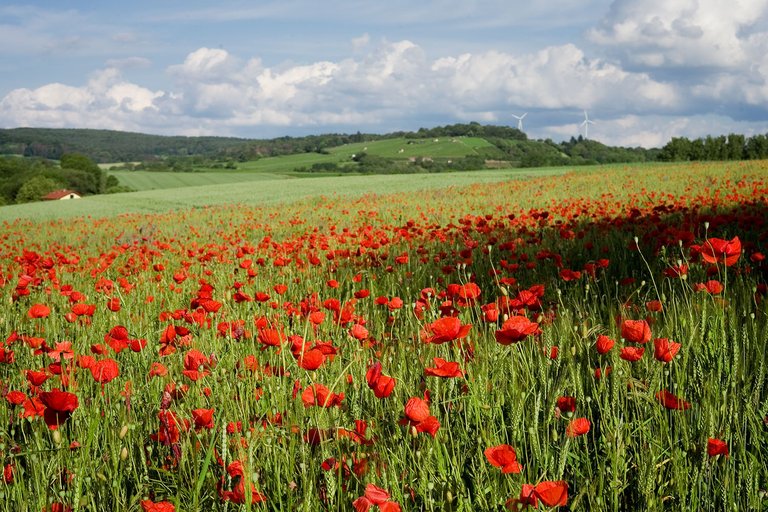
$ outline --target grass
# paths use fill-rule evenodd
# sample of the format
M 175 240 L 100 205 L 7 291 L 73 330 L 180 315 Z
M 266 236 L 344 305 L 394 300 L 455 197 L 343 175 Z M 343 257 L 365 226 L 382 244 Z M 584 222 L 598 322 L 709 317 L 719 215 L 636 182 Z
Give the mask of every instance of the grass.
M 104 216 L 76 217 L 76 209 L 29 210 L 2 225 L 0 263 L 5 307 L 0 323 L 7 339 L 0 355 L 0 378 L 6 391 L 22 391 L 30 401 L 61 386 L 78 397 L 79 406 L 57 431 L 51 430 L 31 405 L 0 405 L 0 451 L 8 480 L 0 485 L 0 510 L 48 510 L 57 503 L 79 510 L 142 510 L 142 500 L 166 501 L 179 510 L 353 510 L 352 503 L 376 484 L 405 510 L 444 511 L 503 510 L 510 499 L 526 497 L 527 483 L 535 487 L 540 509 L 548 510 L 543 484 L 567 485 L 567 510 L 762 510 L 768 505 L 768 386 L 766 348 L 768 305 L 764 261 L 768 162 L 597 168 L 517 179 L 507 172 L 282 180 L 114 195 L 111 204 L 84 199 L 80 205 L 102 205 Z M 706 265 L 698 253 L 705 239 L 737 237 L 743 244 L 735 265 Z M 403 422 L 409 400 L 423 397 L 439 427 L 431 435 Z M 540 330 L 506 346 L 496 340 L 507 316 L 524 316 Z M 488 461 L 487 448 L 511 445 L 522 468 L 507 475 Z M 441 318 L 454 315 L 469 331 L 438 343 L 427 340 Z M 622 339 L 622 323 L 627 320 L 647 320 L 653 339 L 643 345 Z M 371 388 L 369 370 L 376 361 L 396 382 L 388 397 L 378 398 Z M 116 361 L 120 373 L 110 382 L 97 383 L 88 358 Z M 331 408 L 306 404 L 316 383 L 344 396 Z M 654 358 L 654 337 L 680 342 L 680 351 L 666 363 Z M 438 357 L 456 363 L 463 374 L 448 379 L 425 374 Z M 664 407 L 655 396 L 665 388 L 691 404 L 685 411 Z M 147 340 L 125 349 L 104 335 L 124 325 L 131 340 Z M 567 426 L 576 417 L 590 420 L 590 431 L 571 438 Z M 602 355 L 594 348 L 598 335 L 610 336 L 617 346 Z M 708 455 L 709 439 L 725 440 L 729 455 Z M 301 364 L 313 349 L 325 353 L 316 370 Z M 619 357 L 623 348 L 646 348 L 636 363 Z M 668 268 L 687 264 L 685 279 L 670 277 Z M 77 303 L 95 305 L 93 313 L 72 316 Z M 51 364 L 66 353 L 67 340 L 73 353 L 61 369 Z M 723 285 L 721 292 L 696 291 L 711 280 Z M 34 319 L 33 304 L 46 304 L 51 313 Z M 575 410 L 557 407 L 561 397 L 574 397 Z M 29 370 L 42 371 L 47 380 L 34 386 Z M 213 422 L 195 421 L 201 410 L 212 410 Z M 651 300 L 661 301 L 661 311 L 648 307 Z M 159 362 L 168 372 L 151 375 Z M 224 201 L 226 188 L 237 202 Z
M 81 216 L 100 217 L 131 213 L 163 212 L 180 208 L 202 208 L 216 205 L 239 204 L 253 206 L 295 201 L 316 196 L 354 197 L 367 194 L 394 193 L 405 193 L 449 187 L 458 187 L 479 183 L 500 182 L 511 179 L 521 179 L 539 175 L 556 175 L 566 172 L 565 168 L 530 170 L 491 170 L 456 173 L 396 175 L 365 175 L 334 177 L 294 177 L 287 175 L 242 174 L 244 181 L 227 181 L 238 177 L 232 173 L 193 173 L 187 174 L 143 173 L 147 180 L 157 177 L 158 188 L 136 192 L 86 197 L 75 202 L 46 202 L 12 205 L 0 208 L 0 222 L 23 218 L 46 220 L 81 217 Z M 211 185 L 191 185 L 199 179 L 211 180 Z M 182 180 L 182 186 L 169 188 L 176 179 Z
M 317 163 L 351 164 L 353 155 L 364 151 L 370 154 L 389 158 L 402 159 L 418 156 L 427 156 L 435 158 L 453 158 L 476 154 L 476 149 L 489 146 L 488 142 L 480 138 L 461 137 L 437 139 L 409 139 L 401 138 L 346 145 L 329 149 L 329 154 L 313 153 L 306 153 L 266 158 L 240 163 L 237 171 L 210 170 L 186 173 L 132 171 L 108 170 L 116 164 L 102 164 L 102 168 L 118 178 L 121 184 L 138 191 L 175 188 L 182 187 L 258 181 L 269 179 L 283 179 L 287 177 L 300 177 L 305 175 L 293 171 L 301 167 L 309 167 Z
M 351 159 L 353 154 L 365 153 L 386 158 L 406 159 L 412 157 L 455 158 L 478 154 L 477 149 L 492 146 L 485 139 L 474 137 L 443 137 L 435 139 L 416 139 L 396 138 L 378 141 L 351 144 L 329 149 L 330 154 L 338 157 L 343 161 Z
M 236 183 L 246 183 L 256 181 L 287 179 L 288 175 L 262 171 L 249 173 L 216 171 L 183 173 L 136 171 L 110 171 L 109 174 L 117 177 L 121 184 L 138 191 L 168 189 L 201 186 L 224 185 Z

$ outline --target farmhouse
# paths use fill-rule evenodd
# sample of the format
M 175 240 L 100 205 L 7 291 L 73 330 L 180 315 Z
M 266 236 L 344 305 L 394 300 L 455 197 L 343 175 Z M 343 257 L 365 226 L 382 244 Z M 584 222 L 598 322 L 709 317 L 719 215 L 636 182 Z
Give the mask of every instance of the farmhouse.
M 61 200 L 78 199 L 82 197 L 78 192 L 66 189 L 59 189 L 48 194 L 42 197 L 43 200 Z

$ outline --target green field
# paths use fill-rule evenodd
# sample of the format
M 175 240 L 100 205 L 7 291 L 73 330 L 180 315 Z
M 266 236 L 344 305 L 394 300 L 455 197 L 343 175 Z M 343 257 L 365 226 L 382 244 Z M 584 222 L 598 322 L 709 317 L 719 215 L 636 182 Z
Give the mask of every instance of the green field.
M 319 195 L 357 196 L 369 194 L 396 193 L 464 186 L 479 183 L 500 182 L 534 176 L 560 175 L 569 172 L 568 168 L 488 170 L 456 173 L 381 175 L 363 175 L 323 177 L 297 177 L 286 174 L 232 173 L 140 173 L 136 177 L 148 180 L 157 179 L 158 189 L 126 193 L 92 196 L 74 201 L 40 202 L 0 207 L 0 222 L 23 218 L 44 220 L 90 216 L 96 218 L 128 213 L 143 213 L 168 211 L 191 207 L 202 207 L 227 204 L 261 205 L 295 201 Z M 210 180 L 203 184 L 193 181 L 200 179 Z M 231 181 L 241 175 L 242 181 Z M 176 179 L 180 180 L 176 186 L 171 183 Z
M 0 349 L 0 465 L 0 511 L 89 512 L 400 511 L 455 512 L 535 510 L 568 512 L 667 511 L 734 512 L 768 510 L 768 259 L 768 161 L 419 174 L 267 179 L 121 194 L 3 208 L 0 252 L 3 345 Z
M 457 158 L 477 154 L 477 149 L 491 146 L 485 139 L 469 137 L 435 139 L 411 139 L 399 138 L 346 145 L 328 149 L 328 154 L 314 153 L 305 153 L 274 157 L 267 157 L 238 164 L 238 169 L 234 171 L 211 169 L 185 173 L 108 170 L 121 164 L 103 164 L 102 167 L 119 179 L 121 184 L 138 191 L 258 181 L 307 176 L 294 170 L 298 168 L 306 168 L 318 163 L 332 163 L 353 165 L 352 156 L 363 152 L 384 158 L 403 159 L 419 157 L 440 158 Z M 323 174 L 312 173 L 314 178 Z
M 221 185 L 259 181 L 285 179 L 288 175 L 269 172 L 239 172 L 219 171 L 184 173 L 135 171 L 110 171 L 109 174 L 113 175 L 119 179 L 120 183 L 137 191 L 182 188 L 187 187 Z
M 477 149 L 493 146 L 484 139 L 475 137 L 445 137 L 432 139 L 415 139 L 397 138 L 363 143 L 349 144 L 329 149 L 330 153 L 341 157 L 342 161 L 351 159 L 352 155 L 364 152 L 368 154 L 388 158 L 400 158 L 404 159 L 414 157 L 447 158 L 455 158 L 478 154 Z

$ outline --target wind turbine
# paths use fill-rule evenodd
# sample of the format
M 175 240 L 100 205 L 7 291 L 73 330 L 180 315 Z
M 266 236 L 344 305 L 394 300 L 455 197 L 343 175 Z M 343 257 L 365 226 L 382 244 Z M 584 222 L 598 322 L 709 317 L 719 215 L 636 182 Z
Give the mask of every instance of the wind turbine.
M 517 128 L 519 131 L 523 131 L 523 120 L 527 114 L 527 112 L 522 115 L 523 116 L 518 116 L 512 113 L 512 117 L 516 118 L 518 121 Z
M 584 110 L 584 120 L 581 124 L 584 128 L 584 138 L 588 140 L 588 128 L 589 124 L 594 124 L 594 122 L 589 119 L 588 115 L 586 110 Z

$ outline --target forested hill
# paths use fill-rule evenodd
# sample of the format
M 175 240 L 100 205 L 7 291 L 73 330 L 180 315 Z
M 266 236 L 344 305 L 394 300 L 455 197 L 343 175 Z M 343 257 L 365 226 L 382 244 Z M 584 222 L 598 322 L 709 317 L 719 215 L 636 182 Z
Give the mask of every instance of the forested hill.
M 324 153 L 327 149 L 349 144 L 396 138 L 420 139 L 443 137 L 478 137 L 486 139 L 493 147 L 483 155 L 486 159 L 505 161 L 514 166 L 532 167 L 546 165 L 576 165 L 588 163 L 607 163 L 654 160 L 658 151 L 639 148 L 614 148 L 592 140 L 574 139 L 559 144 L 549 140 L 529 140 L 524 132 L 508 126 L 483 125 L 473 122 L 383 134 L 327 134 L 267 139 L 251 139 L 207 136 L 201 137 L 163 136 L 105 130 L 33 128 L 0 129 L 0 154 L 34 157 L 56 160 L 69 153 L 83 154 L 98 163 L 147 161 L 172 157 L 200 157 L 244 162 L 262 157 L 304 153 Z
M 111 162 L 140 161 L 158 157 L 199 155 L 204 156 L 217 156 L 231 148 L 241 146 L 249 141 L 244 138 L 164 136 L 106 130 L 79 129 L 29 128 L 14 128 L 12 129 L 0 129 L 0 154 L 13 154 L 57 160 L 64 154 L 79 153 L 87 156 L 97 162 Z
M 84 155 L 98 163 L 149 161 L 174 157 L 201 157 L 219 161 L 242 162 L 263 157 L 305 153 L 323 153 L 329 149 L 347 144 L 399 138 L 414 139 L 427 139 L 447 137 L 476 137 L 485 139 L 492 147 L 477 153 L 487 161 L 501 161 L 513 167 L 527 167 L 657 161 L 768 159 L 768 135 L 761 134 L 747 137 L 738 133 L 690 140 L 684 137 L 674 138 L 661 149 L 629 148 L 608 146 L 597 141 L 571 137 L 570 141 L 530 140 L 523 131 L 507 126 L 485 125 L 471 122 L 383 134 L 326 134 L 268 139 L 254 139 L 206 136 L 195 137 L 154 135 L 106 130 L 77 129 L 27 128 L 0 129 L 0 155 L 14 155 L 59 160 L 62 155 L 76 153 Z

